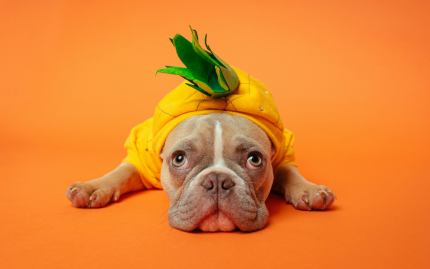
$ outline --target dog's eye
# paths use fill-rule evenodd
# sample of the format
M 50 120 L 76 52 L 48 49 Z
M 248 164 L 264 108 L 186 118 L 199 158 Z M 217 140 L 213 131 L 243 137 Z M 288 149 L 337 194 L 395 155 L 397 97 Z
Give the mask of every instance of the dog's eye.
M 246 168 L 251 169 L 255 169 L 259 168 L 262 164 L 262 160 L 259 156 L 254 154 L 249 157 L 246 164 Z
M 179 154 L 174 157 L 172 161 L 173 166 L 177 168 L 181 168 L 180 167 L 185 169 L 188 167 L 184 167 L 188 164 L 187 158 L 182 154 Z

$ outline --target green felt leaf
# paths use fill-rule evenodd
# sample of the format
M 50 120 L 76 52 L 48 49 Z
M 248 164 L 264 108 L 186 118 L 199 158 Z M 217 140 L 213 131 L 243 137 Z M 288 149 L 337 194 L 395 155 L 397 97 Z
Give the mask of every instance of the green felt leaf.
M 221 86 L 218 80 L 218 76 L 216 71 L 214 70 L 213 70 L 210 75 L 209 78 L 209 85 L 213 92 L 220 93 L 227 92 L 228 90 L 228 88 L 226 89 Z
M 186 77 L 191 80 L 192 80 L 196 79 L 193 74 L 189 70 L 185 68 L 179 67 L 166 66 L 166 68 L 157 70 L 156 73 L 157 74 L 158 72 L 162 73 L 178 75 L 185 77 Z
M 205 36 L 205 45 L 207 49 L 208 49 L 210 53 L 208 53 L 211 58 L 216 62 L 217 62 L 218 67 L 219 66 L 221 66 L 225 67 L 214 55 L 212 51 L 208 45 L 207 42 L 207 33 Z
M 224 77 L 220 69 L 220 67 L 216 66 L 215 68 L 217 75 L 218 79 L 218 83 L 219 83 L 221 87 L 227 91 L 231 90 L 230 89 L 227 83 L 226 82 Z
M 192 43 L 180 35 L 178 34 L 173 38 L 177 53 L 180 59 L 189 70 L 193 73 L 195 77 L 197 77 L 202 81 L 208 82 L 209 74 L 214 68 L 214 66 L 203 59 L 197 54 L 193 48 Z
M 206 61 L 214 66 L 219 65 L 219 63 L 210 56 L 208 52 L 203 49 L 200 45 L 198 41 L 198 38 L 196 34 L 195 35 L 196 31 L 191 28 L 191 25 L 190 27 L 192 34 L 192 44 L 195 51 L 202 59 L 206 60 Z
M 235 89 L 239 85 L 239 81 L 237 75 L 233 69 L 229 65 L 213 52 L 207 43 L 207 34 L 205 37 L 205 44 L 206 48 L 210 51 L 211 55 L 223 68 L 220 68 L 222 70 L 222 74 L 225 76 L 224 78 L 229 86 L 231 87 L 229 88 Z M 223 70 L 224 67 L 227 70 Z
M 156 72 L 178 75 L 187 80 L 191 84 L 185 84 L 205 94 L 214 98 L 219 98 L 227 95 L 236 89 L 239 84 L 239 81 L 237 75 L 233 69 L 219 57 L 213 53 L 207 43 L 207 34 L 205 37 L 205 45 L 208 50 L 208 52 L 200 46 L 197 32 L 190 26 L 192 37 L 192 42 L 189 41 L 182 36 L 177 34 L 170 40 L 174 46 L 180 59 L 187 68 L 167 66 L 165 68 L 157 70 Z
M 186 78 L 188 77 L 182 76 L 181 77 L 183 78 L 193 84 L 194 84 L 193 80 Z M 187 85 L 188 85 L 188 84 L 187 83 Z
M 213 89 L 210 88 L 209 85 L 203 82 L 198 80 L 194 80 L 193 82 L 200 88 L 204 90 L 206 92 L 211 94 L 208 96 L 212 96 L 213 92 L 214 93 Z
M 236 73 L 232 67 L 230 66 L 219 57 L 215 54 L 212 54 L 226 67 L 220 67 L 220 69 L 223 75 L 226 82 L 229 86 L 230 90 L 234 91 L 239 85 L 239 80 Z

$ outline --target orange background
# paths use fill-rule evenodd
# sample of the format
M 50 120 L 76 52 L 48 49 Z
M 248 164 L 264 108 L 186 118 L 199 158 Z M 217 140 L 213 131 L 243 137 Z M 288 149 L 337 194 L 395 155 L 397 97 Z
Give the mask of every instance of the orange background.
M 430 268 L 429 198 L 430 186 L 430 78 L 430 1 L 225 1 L 3 1 L 0 8 L 0 268 L 153 268 L 157 267 L 198 268 Z M 182 66 L 168 38 L 179 33 L 190 39 L 188 25 L 192 25 L 203 36 L 207 31 L 210 47 L 231 65 L 238 67 L 265 83 L 274 96 L 286 127 L 295 133 L 297 160 L 302 173 L 311 181 L 331 187 L 339 198 L 333 207 L 325 212 L 299 212 L 275 195 L 269 197 L 270 222 L 264 230 L 252 233 L 188 233 L 171 229 L 165 219 L 169 203 L 163 191 L 144 191 L 123 197 L 120 202 L 98 210 L 75 209 L 63 194 L 71 183 L 97 178 L 115 167 L 125 155 L 122 146 L 132 127 L 150 117 L 160 99 L 181 81 L 179 77 L 153 74 L 165 65 Z

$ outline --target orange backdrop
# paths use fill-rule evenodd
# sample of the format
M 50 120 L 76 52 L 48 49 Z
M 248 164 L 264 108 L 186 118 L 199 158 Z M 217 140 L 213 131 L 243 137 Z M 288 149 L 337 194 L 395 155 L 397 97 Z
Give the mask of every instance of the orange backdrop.
M 277 0 L 255 1 L 216 0 L 212 1 L 2 1 L 0 5 L 0 268 L 156 268 L 393 268 L 430 268 L 430 230 L 429 204 L 430 177 L 430 69 L 430 1 L 281 1 Z M 67 186 L 76 181 L 86 181 L 100 176 L 115 167 L 126 154 L 122 147 L 131 128 L 151 116 L 158 101 L 180 82 L 180 78 L 161 74 L 155 77 L 155 70 L 168 65 L 181 65 L 168 38 L 178 33 L 190 38 L 188 25 L 192 25 L 202 35 L 207 32 L 209 45 L 225 60 L 264 82 L 274 95 L 286 127 L 295 133 L 297 160 L 302 173 L 311 181 L 331 187 L 339 198 L 333 207 L 326 212 L 305 212 L 295 210 L 276 195 L 269 196 L 270 223 L 264 230 L 252 233 L 188 233 L 171 229 L 165 219 L 169 203 L 163 191 L 145 191 L 125 196 L 117 203 L 103 209 L 89 210 L 74 208 L 64 195 Z

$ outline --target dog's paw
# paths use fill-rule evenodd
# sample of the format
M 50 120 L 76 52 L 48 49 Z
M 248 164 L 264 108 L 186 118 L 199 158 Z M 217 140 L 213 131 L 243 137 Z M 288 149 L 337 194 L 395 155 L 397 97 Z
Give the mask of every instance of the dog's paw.
M 303 210 L 323 210 L 329 208 L 334 202 L 337 198 L 333 191 L 325 186 L 321 185 L 316 185 L 311 183 L 301 187 L 296 190 L 288 193 L 284 196 L 287 202 L 292 204 L 296 209 Z
M 65 194 L 70 201 L 77 207 L 90 208 L 98 208 L 103 207 L 107 204 L 112 201 L 116 201 L 119 199 L 120 193 L 119 189 L 114 188 L 110 187 L 99 187 L 95 184 L 90 182 L 77 182 L 69 186 Z

